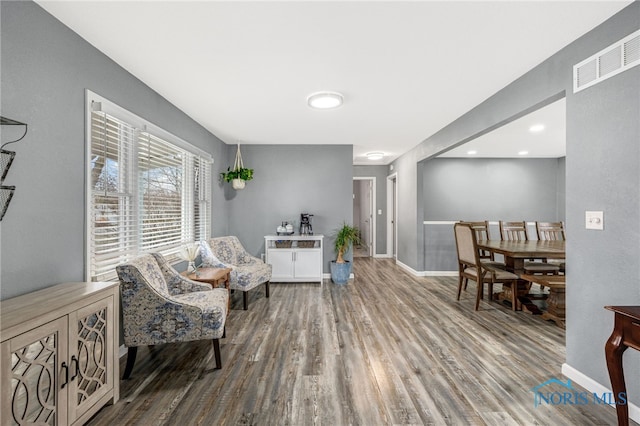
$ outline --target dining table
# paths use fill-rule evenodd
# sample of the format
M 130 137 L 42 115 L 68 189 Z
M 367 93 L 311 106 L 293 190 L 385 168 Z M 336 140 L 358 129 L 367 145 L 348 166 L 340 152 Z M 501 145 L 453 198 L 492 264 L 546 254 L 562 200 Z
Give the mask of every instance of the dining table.
M 539 240 L 517 241 L 495 240 L 479 240 L 477 243 L 478 249 L 490 251 L 503 256 L 507 270 L 518 275 L 523 274 L 525 261 L 531 259 L 565 259 L 565 240 Z
M 532 259 L 565 259 L 565 240 L 523 240 L 519 241 L 507 240 L 478 240 L 477 245 L 478 249 L 492 252 L 503 256 L 506 269 L 520 277 L 517 286 L 517 295 L 519 300 L 523 300 L 539 298 L 538 296 L 529 294 L 531 285 L 531 281 L 527 280 L 524 268 L 525 261 Z M 511 300 L 510 288 L 505 288 L 502 294 L 497 298 L 502 299 Z M 527 306 L 536 310 L 533 313 L 538 311 L 537 307 L 528 304 Z M 558 315 L 561 321 L 564 321 L 564 315 Z

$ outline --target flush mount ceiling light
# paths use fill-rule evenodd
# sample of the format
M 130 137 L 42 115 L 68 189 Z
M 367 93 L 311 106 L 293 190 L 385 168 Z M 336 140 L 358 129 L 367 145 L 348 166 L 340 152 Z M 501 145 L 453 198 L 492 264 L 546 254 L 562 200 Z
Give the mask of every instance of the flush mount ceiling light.
M 477 151 L 475 150 L 469 150 L 471 151 L 467 151 L 468 156 L 469 155 L 473 155 L 477 154 Z
M 525 150 L 521 151 L 519 151 L 518 154 L 519 155 L 521 156 L 528 155 L 529 152 Z
M 380 152 L 371 152 L 366 154 L 367 159 L 373 161 L 382 159 L 384 157 L 384 153 Z
M 327 109 L 336 108 L 343 104 L 343 95 L 337 92 L 330 92 L 326 91 L 324 92 L 319 92 L 313 93 L 308 96 L 307 100 L 310 107 L 317 109 Z
M 530 132 L 535 133 L 543 131 L 545 128 L 544 124 L 534 124 L 536 125 L 532 125 L 529 129 Z

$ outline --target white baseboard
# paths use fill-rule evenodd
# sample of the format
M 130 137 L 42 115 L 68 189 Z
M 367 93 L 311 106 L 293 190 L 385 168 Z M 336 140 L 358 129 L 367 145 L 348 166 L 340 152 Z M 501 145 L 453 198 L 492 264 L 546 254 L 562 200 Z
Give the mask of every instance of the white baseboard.
M 597 382 L 576 369 L 565 363 L 562 364 L 562 374 L 586 389 L 590 392 L 600 394 L 612 392 L 611 389 Z M 634 421 L 640 423 L 640 406 L 634 404 L 628 401 L 629 418 Z M 615 411 L 615 406 L 611 404 L 612 407 Z
M 396 259 L 396 264 L 410 273 L 415 276 L 421 277 L 434 276 L 458 276 L 458 271 L 418 271 L 403 263 L 397 260 Z
M 422 272 L 416 270 L 407 265 L 396 259 L 396 265 L 400 266 L 403 269 L 415 276 L 423 276 L 422 273 Z

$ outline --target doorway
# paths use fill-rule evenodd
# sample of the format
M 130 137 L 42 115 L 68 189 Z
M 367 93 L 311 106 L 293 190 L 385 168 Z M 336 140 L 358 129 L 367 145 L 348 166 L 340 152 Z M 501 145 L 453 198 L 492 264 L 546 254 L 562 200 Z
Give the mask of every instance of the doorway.
M 353 223 L 360 231 L 360 244 L 354 247 L 354 257 L 372 257 L 375 253 L 375 216 L 374 212 L 375 200 L 375 177 L 353 177 Z
M 398 215 L 397 206 L 397 172 L 387 177 L 387 214 L 388 212 L 387 221 L 387 256 L 394 259 L 397 259 L 397 213 Z

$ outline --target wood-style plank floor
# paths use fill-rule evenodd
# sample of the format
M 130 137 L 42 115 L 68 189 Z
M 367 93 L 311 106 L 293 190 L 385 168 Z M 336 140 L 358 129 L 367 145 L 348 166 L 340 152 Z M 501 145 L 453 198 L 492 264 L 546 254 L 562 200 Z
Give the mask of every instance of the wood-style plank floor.
M 227 337 L 221 340 L 223 369 L 215 371 L 210 341 L 162 345 L 152 349 L 140 348 L 131 380 L 121 381 L 121 400 L 115 405 L 105 407 L 88 423 L 92 425 L 484 425 L 616 425 L 615 409 L 601 405 L 535 405 L 532 388 L 554 377 L 566 381 L 560 373 L 565 358 L 564 331 L 553 323 L 522 312 L 513 312 L 495 302 L 482 302 L 478 313 L 473 310 L 475 285 L 472 281 L 459 302 L 455 300 L 457 277 L 413 277 L 387 259 L 359 258 L 354 263 L 355 280 L 344 286 L 332 284 L 271 284 L 271 298 L 265 299 L 263 288 L 251 292 L 249 311 L 242 310 L 241 294 L 235 294 L 227 325 Z M 565 387 L 550 384 L 547 392 L 565 392 Z

